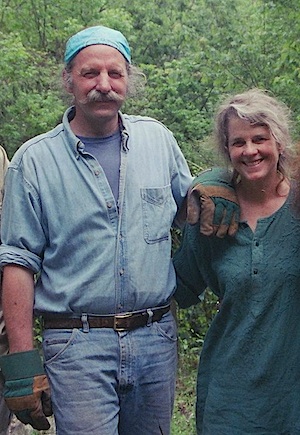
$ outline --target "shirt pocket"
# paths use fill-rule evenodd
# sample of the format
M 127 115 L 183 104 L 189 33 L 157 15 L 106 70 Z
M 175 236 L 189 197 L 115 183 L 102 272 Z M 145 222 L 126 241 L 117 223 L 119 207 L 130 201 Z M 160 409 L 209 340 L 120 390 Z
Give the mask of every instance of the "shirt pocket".
M 154 188 L 141 188 L 143 223 L 143 232 L 145 241 L 150 244 L 156 243 L 164 240 L 168 240 L 170 236 L 170 230 L 176 211 L 176 204 L 173 198 L 170 185 L 167 186 Z

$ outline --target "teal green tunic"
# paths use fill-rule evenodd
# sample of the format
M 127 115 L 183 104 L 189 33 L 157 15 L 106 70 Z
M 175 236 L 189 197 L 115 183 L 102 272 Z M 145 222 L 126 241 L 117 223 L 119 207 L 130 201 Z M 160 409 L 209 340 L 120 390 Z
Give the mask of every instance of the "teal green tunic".
M 254 234 L 247 223 L 240 223 L 237 236 L 221 238 L 200 236 L 198 225 L 186 226 L 181 246 L 175 255 L 174 262 L 178 277 L 178 286 L 175 297 L 182 308 L 199 302 L 199 295 L 208 287 L 221 299 L 221 306 L 208 331 L 201 354 L 197 383 L 197 434 L 212 435 L 300 435 L 300 221 L 291 212 L 290 199 L 272 216 L 259 220 Z

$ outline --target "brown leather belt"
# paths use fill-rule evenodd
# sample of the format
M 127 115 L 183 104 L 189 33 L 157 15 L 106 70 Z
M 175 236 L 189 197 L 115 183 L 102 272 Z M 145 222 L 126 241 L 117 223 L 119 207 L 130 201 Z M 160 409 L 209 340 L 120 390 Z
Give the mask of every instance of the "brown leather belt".
M 111 315 L 87 316 L 86 319 L 80 318 L 54 317 L 44 317 L 43 320 L 45 329 L 65 329 L 82 328 L 87 324 L 89 328 L 112 328 L 118 332 L 130 330 L 148 325 L 154 322 L 161 320 L 162 316 L 170 310 L 170 305 L 167 306 L 132 312 Z

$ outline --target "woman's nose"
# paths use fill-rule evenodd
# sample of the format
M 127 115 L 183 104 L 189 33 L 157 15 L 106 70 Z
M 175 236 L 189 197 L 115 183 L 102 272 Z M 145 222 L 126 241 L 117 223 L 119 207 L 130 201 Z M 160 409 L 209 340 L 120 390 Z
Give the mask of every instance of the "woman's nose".
M 246 141 L 243 147 L 243 153 L 246 154 L 254 154 L 258 152 L 257 144 L 252 141 L 253 140 L 250 140 Z

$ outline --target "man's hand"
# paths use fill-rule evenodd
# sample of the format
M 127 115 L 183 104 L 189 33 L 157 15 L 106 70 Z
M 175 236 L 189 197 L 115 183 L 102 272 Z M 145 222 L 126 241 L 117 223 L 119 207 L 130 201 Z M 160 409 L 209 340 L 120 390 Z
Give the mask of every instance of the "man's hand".
M 27 351 L 5 355 L 0 358 L 0 366 L 5 379 L 4 396 L 7 406 L 16 416 L 19 420 L 25 424 L 30 424 L 34 429 L 41 430 L 46 430 L 51 427 L 46 417 L 52 415 L 52 409 L 50 395 L 50 390 L 47 378 L 45 374 L 41 359 L 37 350 Z
M 225 169 L 215 168 L 203 172 L 195 179 L 193 185 L 188 192 L 187 207 L 187 222 L 191 224 L 196 224 L 200 219 L 200 232 L 206 236 L 215 235 L 221 238 L 227 234 L 232 236 L 237 232 L 240 212 L 238 201 L 233 187 L 231 182 L 232 174 Z

